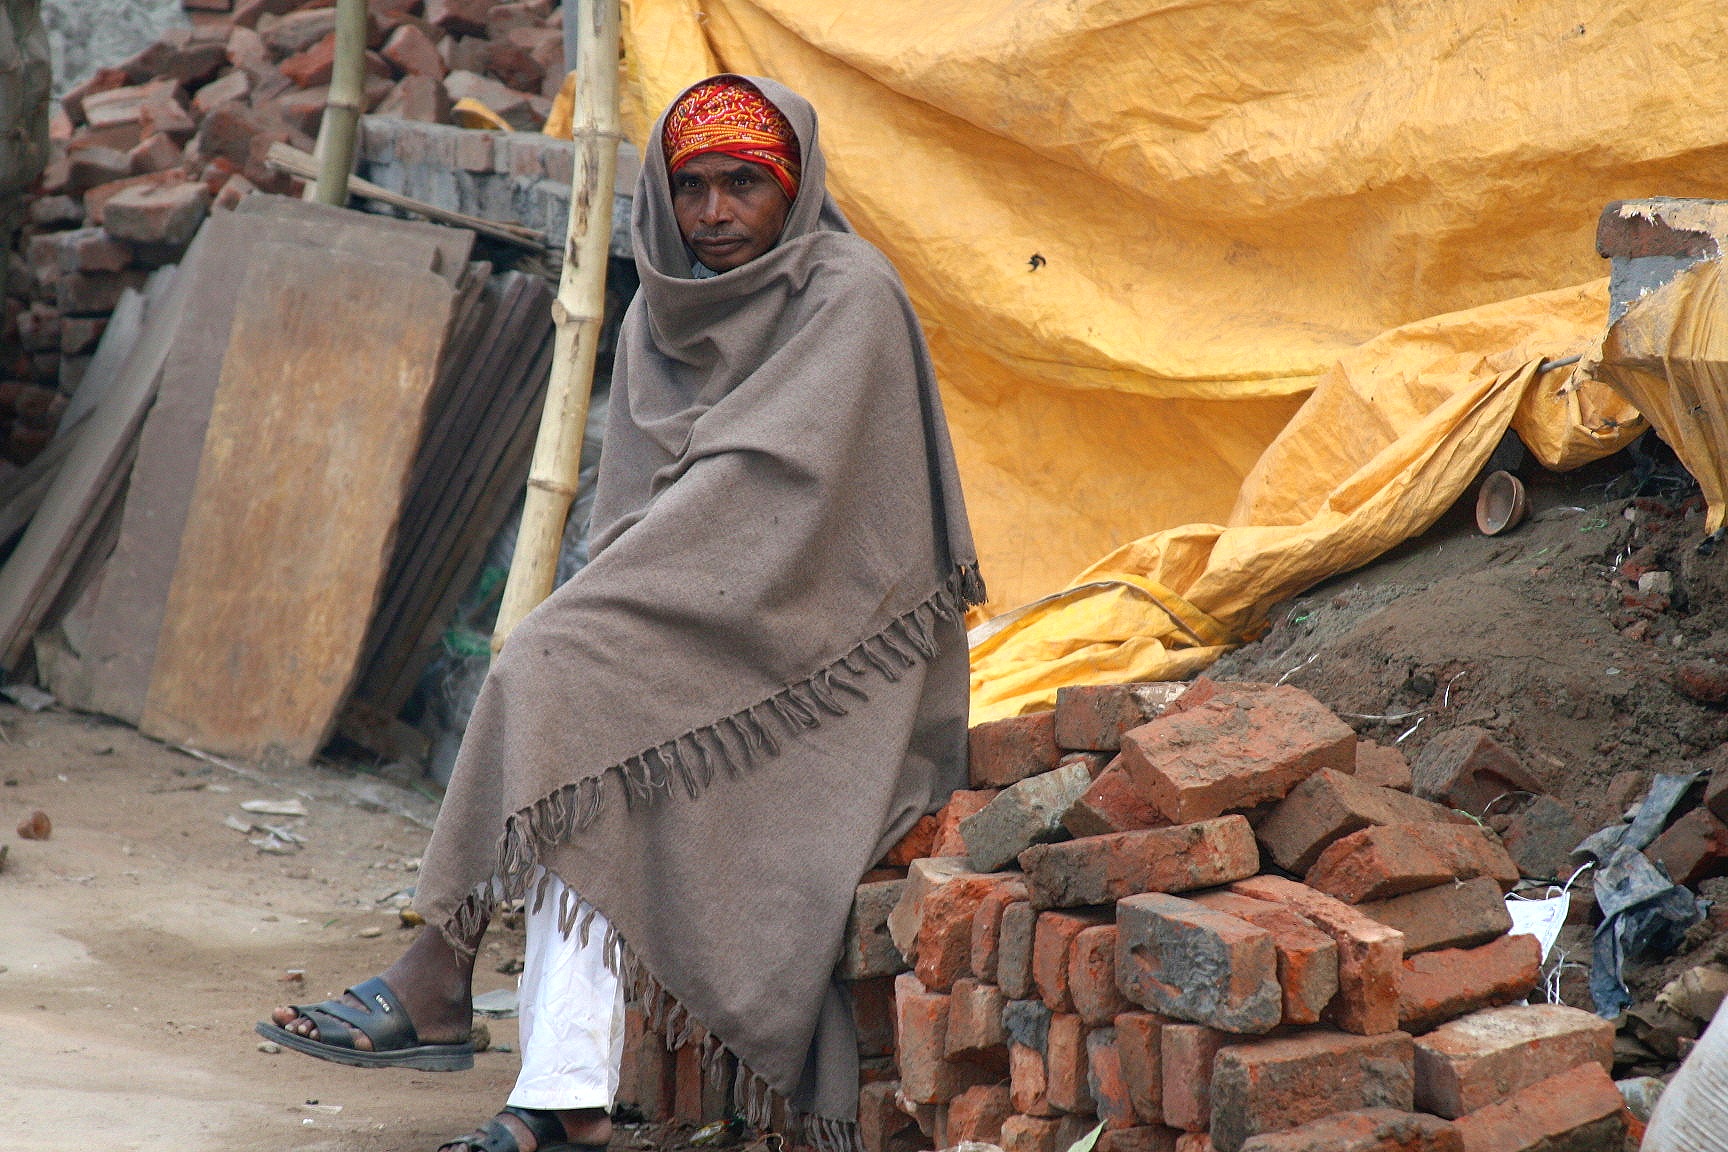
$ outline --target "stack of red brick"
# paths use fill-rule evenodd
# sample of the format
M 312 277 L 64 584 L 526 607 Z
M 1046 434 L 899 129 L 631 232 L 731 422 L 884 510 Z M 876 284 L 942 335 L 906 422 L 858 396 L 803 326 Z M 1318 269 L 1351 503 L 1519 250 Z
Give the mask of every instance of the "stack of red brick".
M 123 291 L 140 286 L 149 270 L 177 260 L 211 207 L 231 204 L 254 189 L 296 194 L 300 183 L 267 167 L 264 155 L 278 140 L 311 151 L 326 102 L 334 50 L 334 0 L 186 0 L 191 20 L 122 64 L 101 70 L 66 94 L 51 116 L 52 157 L 32 198 L 7 276 L 0 362 L 0 458 L 19 464 L 32 458 L 50 438 L 67 394 L 75 388 Z M 546 0 L 369 0 L 366 104 L 370 111 L 409 119 L 448 122 L 454 100 L 473 96 L 519 130 L 538 130 L 562 79 L 562 12 Z
M 947 1147 L 968 1139 L 998 1143 L 1011 1152 L 1059 1152 L 1101 1122 L 1103 1152 L 1499 1152 L 1622 1149 L 1628 1119 L 1611 1075 L 1613 1025 L 1563 1005 L 1519 1005 L 1540 981 L 1536 938 L 1512 934 L 1503 896 L 1520 872 L 1496 836 L 1451 807 L 1410 794 L 1412 772 L 1398 751 L 1367 743 L 1309 695 L 1290 686 L 1199 683 L 1065 689 L 1056 709 L 972 729 L 972 785 L 897 847 L 891 867 L 860 887 L 841 970 L 855 982 L 867 1034 L 881 1038 L 881 988 L 893 978 L 895 1071 L 867 1065 L 860 1112 L 868 1152 Z M 1500 787 L 1487 734 L 1467 734 L 1417 765 L 1437 794 Z

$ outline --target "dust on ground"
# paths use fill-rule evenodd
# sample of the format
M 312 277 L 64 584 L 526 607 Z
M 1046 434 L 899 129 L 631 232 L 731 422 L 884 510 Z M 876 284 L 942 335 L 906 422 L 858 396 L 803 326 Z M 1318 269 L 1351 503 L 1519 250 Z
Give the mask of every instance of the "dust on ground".
M 0 844 L 10 845 L 0 876 L 0 1152 L 94 1148 L 170 1152 L 429 1152 L 445 1139 L 471 1131 L 503 1104 L 519 1065 L 515 1019 L 488 1021 L 493 1045 L 466 1074 L 350 1069 L 292 1054 L 263 1053 L 252 1027 L 275 1003 L 319 1001 L 384 968 L 412 937 L 396 908 L 429 834 L 394 808 L 424 821 L 434 808 L 430 799 L 382 780 L 319 768 L 263 773 L 214 765 L 161 746 L 116 723 L 54 711 L 34 714 L 0 703 Z M 476 975 L 477 993 L 514 986 L 521 934 L 495 925 Z M 283 826 L 305 843 L 283 856 L 263 852 L 229 822 Z M 38 808 L 54 822 L 50 840 L 19 840 L 12 828 Z M 300 800 L 305 818 L 245 813 L 242 802 Z M 642 1130 L 620 1128 L 614 1149 L 665 1144 Z

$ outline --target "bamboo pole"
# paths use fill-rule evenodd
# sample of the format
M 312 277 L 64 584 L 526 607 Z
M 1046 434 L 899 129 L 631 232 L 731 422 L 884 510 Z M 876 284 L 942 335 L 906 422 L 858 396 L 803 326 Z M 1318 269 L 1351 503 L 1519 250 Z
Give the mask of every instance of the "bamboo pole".
M 345 206 L 348 198 L 348 181 L 353 168 L 358 125 L 364 101 L 364 63 L 367 17 L 367 0 L 337 0 L 336 41 L 330 89 L 320 126 L 315 152 L 320 164 L 317 182 L 308 198 L 332 206 Z
M 566 7 L 566 18 L 578 19 L 572 132 L 575 154 L 570 215 L 558 294 L 553 306 L 555 350 L 545 407 L 536 442 L 519 533 L 492 640 L 493 653 L 499 651 L 518 622 L 552 592 L 566 519 L 576 494 L 596 351 L 600 334 L 611 233 L 619 122 L 619 0 L 585 0 Z

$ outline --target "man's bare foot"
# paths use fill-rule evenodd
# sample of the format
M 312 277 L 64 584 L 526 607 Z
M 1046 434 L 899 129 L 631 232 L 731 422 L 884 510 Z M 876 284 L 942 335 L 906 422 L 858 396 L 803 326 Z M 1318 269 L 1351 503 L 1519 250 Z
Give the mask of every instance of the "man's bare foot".
M 472 975 L 475 956 L 456 952 L 438 931 L 429 929 L 422 932 L 399 959 L 382 973 L 380 977 L 402 1004 L 422 1044 L 462 1043 L 468 1039 L 472 1026 Z M 316 1024 L 287 1005 L 272 1010 L 271 1019 L 278 1027 L 309 1039 L 319 1039 Z M 371 1042 L 364 1034 L 356 1033 L 353 1046 L 360 1051 L 371 1051 Z M 346 994 L 343 1002 L 369 1011 L 373 1008 Z
M 607 1110 L 598 1108 L 550 1111 L 531 1109 L 507 1109 L 499 1113 L 489 1124 L 500 1126 L 510 1134 L 520 1152 L 533 1152 L 557 1142 L 591 1146 L 605 1146 L 611 1138 L 612 1124 Z M 438 1152 L 464 1152 L 481 1146 L 487 1130 L 482 1129 L 470 1135 L 441 1145 Z M 563 1132 L 561 1141 L 552 1127 L 554 1123 L 561 1124 Z

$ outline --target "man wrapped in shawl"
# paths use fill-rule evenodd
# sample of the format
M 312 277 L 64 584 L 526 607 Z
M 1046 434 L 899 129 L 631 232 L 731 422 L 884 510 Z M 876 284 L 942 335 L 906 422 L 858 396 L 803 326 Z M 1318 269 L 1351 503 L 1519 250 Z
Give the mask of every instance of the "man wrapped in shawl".
M 938 394 L 917 319 L 893 267 L 850 227 L 828 194 L 814 110 L 776 82 L 726 74 L 689 88 L 658 121 L 636 190 L 632 240 L 642 287 L 623 320 L 591 534 L 593 561 L 527 618 L 506 644 L 482 691 L 420 874 L 416 906 L 432 926 L 398 963 L 337 1001 L 280 1010 L 259 1030 L 291 1048 L 347 1064 L 439 1069 L 468 1067 L 473 952 L 499 900 L 524 899 L 529 939 L 521 988 L 523 1069 L 505 1112 L 445 1150 L 604 1145 L 618 1074 L 625 999 L 640 1003 L 669 1042 L 736 1059 L 735 1101 L 761 1127 L 779 1100 L 806 1140 L 832 1150 L 855 1146 L 857 1039 L 846 991 L 833 977 L 855 884 L 914 823 L 964 783 L 968 678 L 962 615 L 983 593 Z

